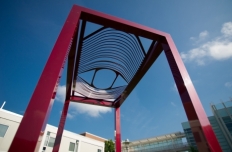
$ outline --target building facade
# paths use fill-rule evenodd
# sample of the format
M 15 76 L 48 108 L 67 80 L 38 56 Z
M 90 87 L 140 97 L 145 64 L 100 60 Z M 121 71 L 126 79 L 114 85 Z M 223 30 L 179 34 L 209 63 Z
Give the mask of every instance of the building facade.
M 104 146 L 105 146 L 104 142 L 106 139 L 97 136 L 89 133 L 85 133 L 82 135 L 78 134 L 65 130 L 64 130 L 60 146 L 60 150 L 58 151 L 65 152 L 63 151 L 70 152 L 104 152 Z M 3 109 L 0 109 L 0 152 L 7 152 L 9 148 L 23 116 Z M 52 152 L 55 140 L 57 129 L 57 127 L 47 124 L 45 129 L 44 132 L 41 132 L 40 137 L 37 144 L 35 152 Z
M 226 101 L 228 102 L 223 102 L 216 104 L 211 104 L 211 108 L 213 113 L 213 116 L 209 116 L 208 118 L 221 147 L 223 151 L 224 152 L 231 152 L 232 150 L 232 101 Z M 183 121 L 182 126 L 186 135 L 186 138 L 189 144 L 192 146 L 196 147 L 196 143 L 194 138 L 190 127 L 189 122 L 184 122 Z
M 185 134 L 180 132 L 175 132 L 177 133 L 168 134 L 160 136 L 150 138 L 139 140 L 134 141 L 130 142 L 128 141 L 122 142 L 122 152 L 179 152 L 189 150 L 189 146 L 187 142 L 184 142 Z

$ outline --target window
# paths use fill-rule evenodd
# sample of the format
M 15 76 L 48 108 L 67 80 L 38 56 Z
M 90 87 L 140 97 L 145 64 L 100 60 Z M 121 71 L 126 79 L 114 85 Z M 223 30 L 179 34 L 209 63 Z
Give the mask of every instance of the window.
M 1 124 L 0 125 L 0 137 L 4 137 L 7 130 L 9 126 Z
M 76 140 L 76 152 L 78 151 L 79 140 Z
M 98 149 L 97 152 L 101 152 L 101 149 Z
M 69 148 L 69 152 L 70 151 L 74 152 L 75 147 L 75 143 L 70 142 Z
M 48 144 L 48 143 L 50 132 L 48 131 L 45 139 L 44 146 L 47 146 Z
M 53 147 L 54 145 L 55 139 L 56 138 L 50 137 L 48 145 L 48 147 Z
M 48 134 L 45 139 L 44 146 L 47 146 L 49 138 Z

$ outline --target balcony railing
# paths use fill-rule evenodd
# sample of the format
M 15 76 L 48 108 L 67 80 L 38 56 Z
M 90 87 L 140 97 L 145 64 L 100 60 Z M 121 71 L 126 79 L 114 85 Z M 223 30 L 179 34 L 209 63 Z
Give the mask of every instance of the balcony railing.
M 187 142 L 185 143 L 175 144 L 163 146 L 155 147 L 150 147 L 142 146 L 137 148 L 129 147 L 128 146 L 128 150 L 126 147 L 123 147 L 123 152 L 173 152 L 171 151 L 175 152 L 177 151 L 188 150 L 190 146 Z

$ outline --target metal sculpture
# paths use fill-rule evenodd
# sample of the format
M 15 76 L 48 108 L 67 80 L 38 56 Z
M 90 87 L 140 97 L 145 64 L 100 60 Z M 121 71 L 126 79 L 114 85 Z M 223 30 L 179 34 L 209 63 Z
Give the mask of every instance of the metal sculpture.
M 161 53 L 163 50 L 166 56 L 170 67 L 191 127 L 199 150 L 206 151 L 220 152 L 221 149 L 204 110 L 181 58 L 170 35 L 166 33 L 99 12 L 75 5 L 74 5 L 67 19 L 57 40 L 37 85 L 26 111 L 9 150 L 10 152 L 19 151 L 34 151 L 41 132 L 46 124 L 54 99 L 66 58 L 68 58 L 68 63 L 66 89 L 66 96 L 53 150 L 54 152 L 58 152 L 61 140 L 70 101 L 75 102 L 115 108 L 116 152 L 121 152 L 120 112 L 120 107 L 145 74 Z M 96 73 L 102 69 L 108 69 L 113 71 L 116 76 L 109 88 L 103 89 L 97 88 L 93 83 Z M 84 36 L 87 21 L 103 26 L 101 28 L 86 36 Z M 147 52 L 144 49 L 139 37 L 143 37 L 152 40 L 150 47 Z M 92 70 L 94 73 L 91 82 L 88 82 L 79 75 Z M 116 80 L 120 75 L 125 81 L 127 85 L 113 87 Z

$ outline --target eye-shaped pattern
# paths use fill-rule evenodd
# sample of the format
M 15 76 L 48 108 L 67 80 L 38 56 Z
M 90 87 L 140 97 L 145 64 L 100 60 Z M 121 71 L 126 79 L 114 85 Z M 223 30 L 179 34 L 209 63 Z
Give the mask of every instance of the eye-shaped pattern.
M 130 82 L 136 73 L 145 57 L 145 52 L 139 38 L 131 34 L 115 30 L 116 29 L 107 28 L 103 27 L 96 32 L 85 37 L 80 45 L 82 46 L 81 53 L 78 70 L 77 83 L 75 90 L 78 93 L 86 97 L 98 99 L 106 99 L 113 100 L 117 99 L 127 86 Z M 115 78 L 111 81 L 113 82 L 107 88 L 101 89 L 95 85 L 95 75 L 103 69 L 112 70 L 115 74 Z M 90 71 L 94 71 L 91 82 L 86 81 L 85 78 L 80 76 L 82 74 Z M 125 85 L 115 87 L 114 84 L 117 80 L 119 76 L 126 82 Z
M 101 69 L 99 70 L 95 70 L 94 73 L 93 78 L 91 83 L 91 87 L 92 86 L 96 88 L 108 90 L 107 89 L 113 88 L 113 85 L 115 88 L 115 85 L 114 85 L 118 75 L 113 71 L 108 69 Z

